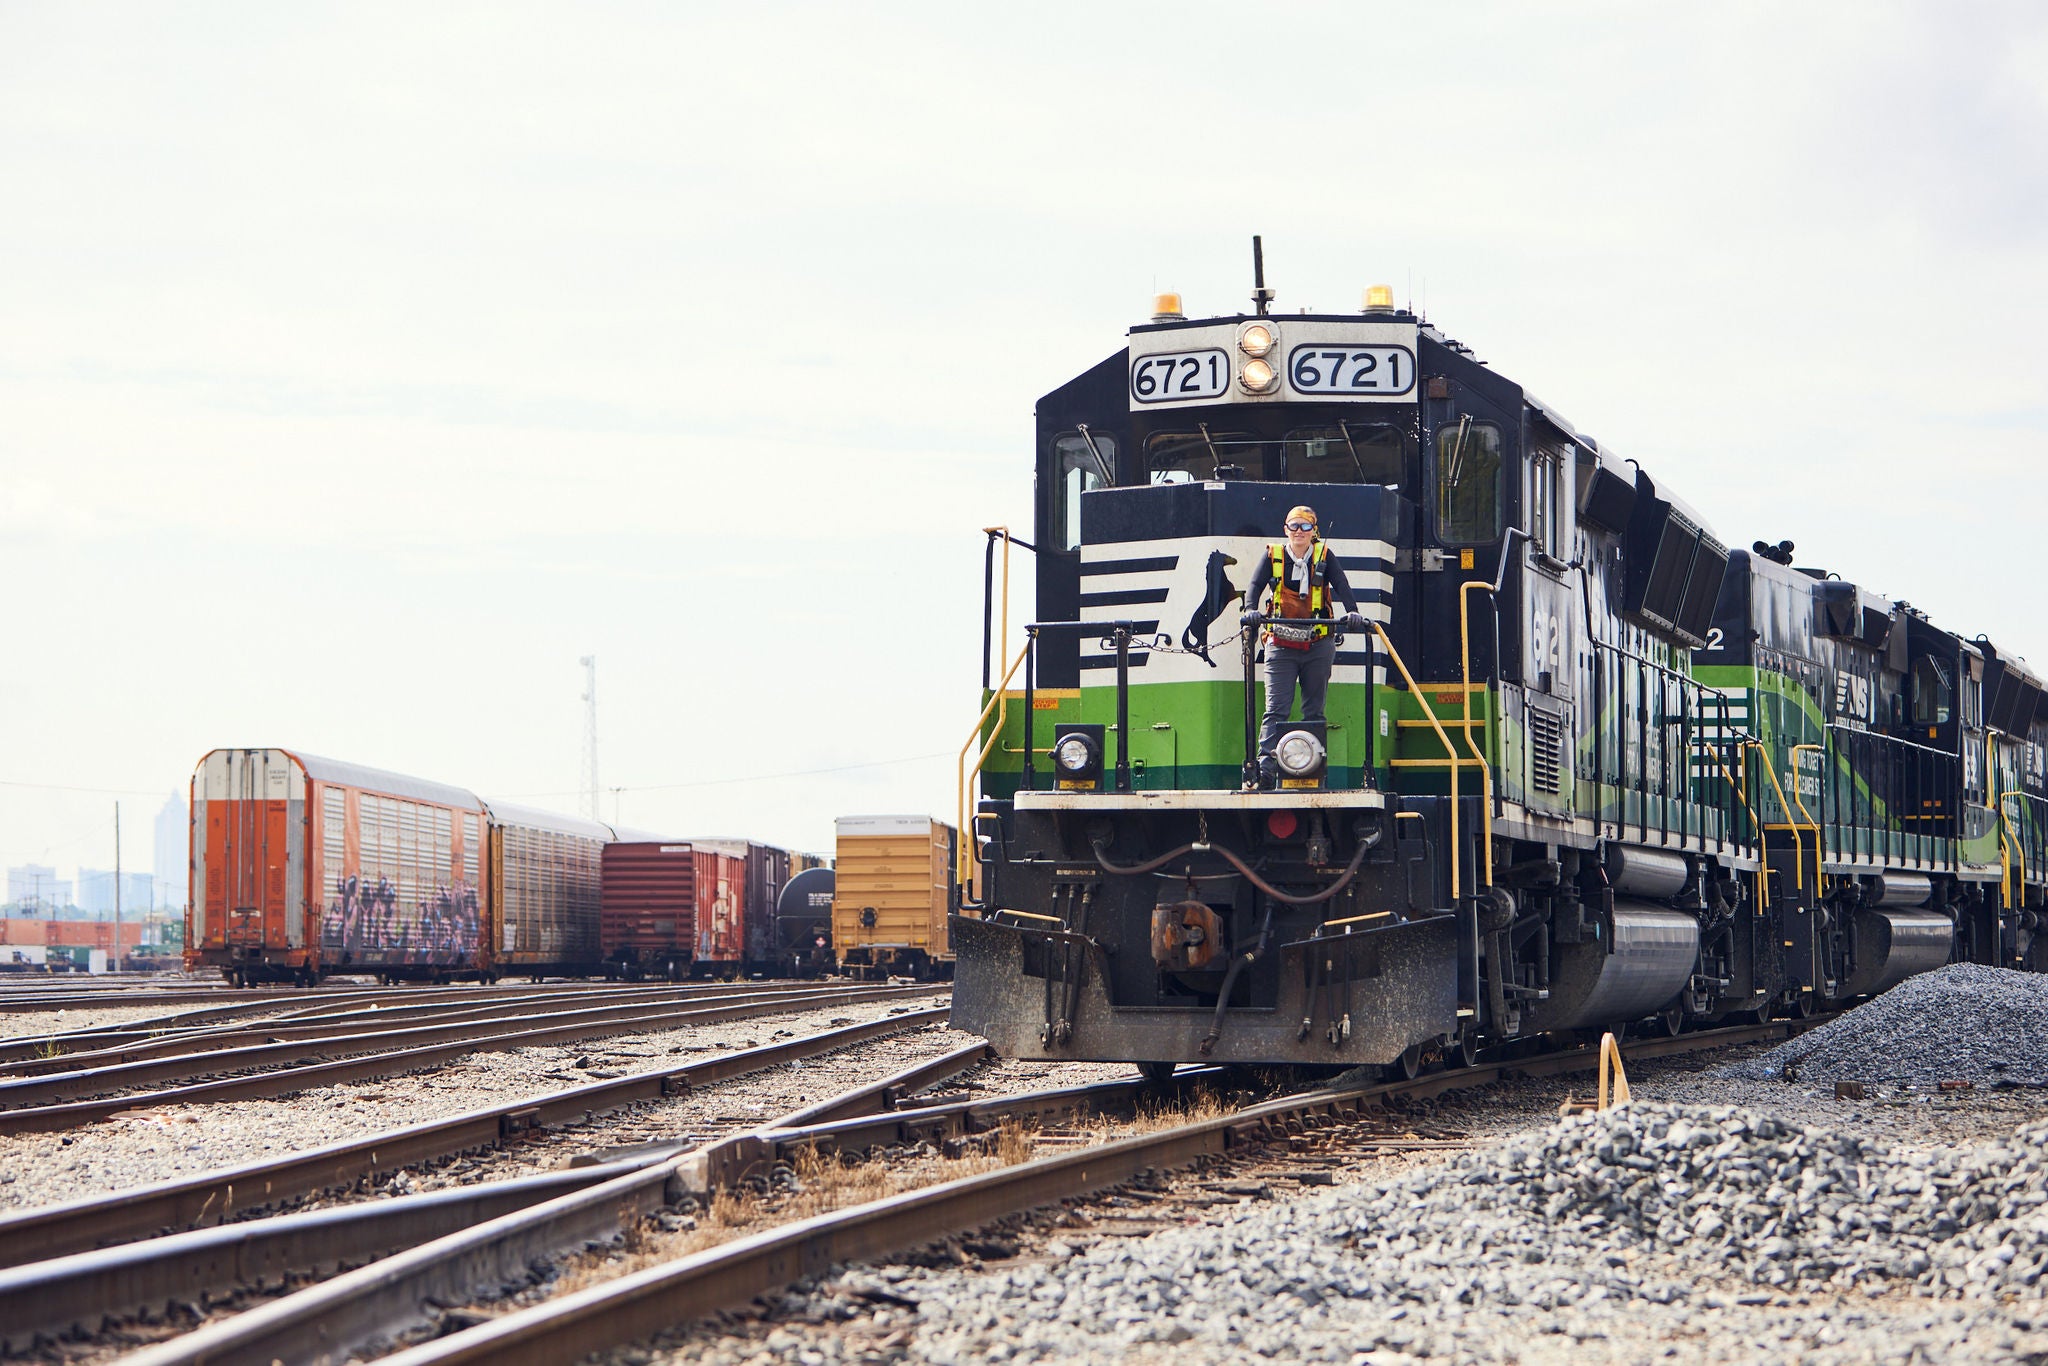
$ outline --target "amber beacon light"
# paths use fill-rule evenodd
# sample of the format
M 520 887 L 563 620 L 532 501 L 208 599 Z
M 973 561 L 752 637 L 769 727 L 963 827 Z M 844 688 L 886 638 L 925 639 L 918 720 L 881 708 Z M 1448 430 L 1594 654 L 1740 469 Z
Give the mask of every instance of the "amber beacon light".
M 1394 309 L 1393 293 L 1390 285 L 1376 284 L 1367 287 L 1364 293 L 1363 311 L 1369 313 L 1391 313 Z

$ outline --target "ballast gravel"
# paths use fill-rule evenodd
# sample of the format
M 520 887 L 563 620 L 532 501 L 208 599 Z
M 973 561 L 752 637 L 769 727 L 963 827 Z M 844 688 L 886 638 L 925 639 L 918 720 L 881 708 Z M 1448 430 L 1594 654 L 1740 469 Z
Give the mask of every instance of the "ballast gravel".
M 639 1071 L 689 1063 L 724 1052 L 926 1007 L 920 1002 L 841 1004 L 742 1021 L 695 1025 L 574 1044 L 479 1053 L 431 1071 L 305 1091 L 286 1097 L 202 1105 L 148 1105 L 66 1132 L 0 1135 L 0 1208 L 40 1206 L 268 1159 Z M 459 1182 L 510 1176 L 561 1165 L 564 1144 L 608 1146 L 681 1138 L 748 1125 L 970 1041 L 968 1036 L 934 1026 L 821 1058 L 745 1076 L 674 1099 L 602 1115 L 529 1144 L 418 1181 L 402 1173 L 388 1185 L 394 1193 Z
M 1752 1110 L 1642 1102 L 1574 1118 L 1382 1183 L 1323 1191 L 1282 1204 L 1242 1206 L 1215 1222 L 1077 1249 L 1055 1242 L 1049 1258 L 976 1273 L 895 1267 L 848 1270 L 812 1298 L 830 1319 L 834 1302 L 890 1319 L 879 1354 L 874 1334 L 831 1336 L 777 1329 L 748 1345 L 728 1343 L 693 1359 L 722 1361 L 1101 1362 L 1287 1361 L 1481 1363 L 1801 1360 L 1827 1366 L 1960 1360 L 2048 1361 L 2048 1123 L 1969 1151 L 1896 1148 L 1855 1131 L 1793 1124 Z
M 1931 1088 L 1945 1081 L 1967 1081 L 1977 1085 L 2048 1086 L 2048 976 L 1958 962 L 1909 979 L 1826 1024 L 1763 1053 L 1725 1067 L 1720 1074 L 1754 1080 L 1857 1081 Z

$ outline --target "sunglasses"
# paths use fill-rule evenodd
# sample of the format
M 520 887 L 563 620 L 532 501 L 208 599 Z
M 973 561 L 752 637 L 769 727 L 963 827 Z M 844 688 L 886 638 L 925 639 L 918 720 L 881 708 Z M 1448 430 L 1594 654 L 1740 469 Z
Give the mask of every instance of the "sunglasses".
M 1290 522 L 1285 525 L 1285 529 L 1291 532 L 1312 531 L 1316 529 L 1316 524 L 1305 522 Z

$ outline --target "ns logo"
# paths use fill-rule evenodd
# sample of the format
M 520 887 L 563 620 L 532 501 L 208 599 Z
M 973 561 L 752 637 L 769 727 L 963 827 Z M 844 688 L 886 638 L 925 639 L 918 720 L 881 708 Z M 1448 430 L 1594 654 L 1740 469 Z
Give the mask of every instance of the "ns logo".
M 1873 687 L 1869 679 L 1844 672 L 1836 674 L 1835 711 L 1838 716 L 1847 716 L 1868 722 L 1873 720 Z

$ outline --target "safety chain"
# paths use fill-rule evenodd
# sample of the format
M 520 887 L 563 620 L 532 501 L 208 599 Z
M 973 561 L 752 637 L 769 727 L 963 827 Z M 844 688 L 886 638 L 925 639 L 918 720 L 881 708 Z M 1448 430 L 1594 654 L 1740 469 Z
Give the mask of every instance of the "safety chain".
M 1205 655 L 1210 651 L 1222 650 L 1237 643 L 1249 628 L 1242 626 L 1221 641 L 1212 641 L 1200 649 L 1190 649 L 1174 645 L 1172 634 L 1165 632 L 1158 632 L 1149 644 L 1143 646 L 1148 652 L 1189 655 Z M 1104 649 L 1113 652 L 1114 642 L 1106 638 L 1102 643 Z M 1138 643 L 1135 637 L 1132 644 Z

